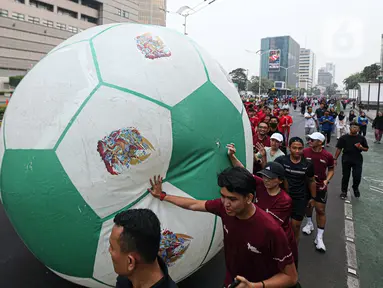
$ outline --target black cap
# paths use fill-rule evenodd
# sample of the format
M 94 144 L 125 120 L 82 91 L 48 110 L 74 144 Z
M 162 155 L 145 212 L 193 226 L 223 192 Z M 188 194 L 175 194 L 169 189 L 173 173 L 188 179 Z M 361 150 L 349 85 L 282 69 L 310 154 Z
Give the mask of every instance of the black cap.
M 289 146 L 293 145 L 292 144 L 292 143 L 297 142 L 301 143 L 303 146 L 304 144 L 303 140 L 299 137 L 292 137 L 289 141 Z
M 258 174 L 260 174 L 269 178 L 273 179 L 274 178 L 284 178 L 285 176 L 285 172 L 284 167 L 280 164 L 276 162 L 267 162 L 264 169 L 258 172 Z

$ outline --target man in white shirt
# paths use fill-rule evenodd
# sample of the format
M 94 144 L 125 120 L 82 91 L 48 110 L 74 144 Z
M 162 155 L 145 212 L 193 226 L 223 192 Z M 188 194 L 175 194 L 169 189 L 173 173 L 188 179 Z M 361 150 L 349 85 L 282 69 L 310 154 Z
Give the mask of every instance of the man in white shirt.
M 274 160 L 280 156 L 284 156 L 285 154 L 279 149 L 283 142 L 283 136 L 279 133 L 274 133 L 270 138 L 270 146 L 272 147 L 264 147 L 261 143 L 257 143 L 257 145 L 258 153 L 255 155 L 257 160 L 261 160 L 261 163 L 263 169 L 267 162 L 273 162 Z
M 312 108 L 310 105 L 307 109 L 307 111 L 304 115 L 305 119 L 305 136 L 310 135 L 315 132 L 316 126 L 316 116 L 314 112 L 313 113 Z

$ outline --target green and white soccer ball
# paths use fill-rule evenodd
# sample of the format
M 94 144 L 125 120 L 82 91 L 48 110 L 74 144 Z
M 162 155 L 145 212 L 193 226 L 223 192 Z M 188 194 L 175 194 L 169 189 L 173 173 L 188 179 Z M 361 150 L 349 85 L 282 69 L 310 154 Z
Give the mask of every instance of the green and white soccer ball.
M 154 175 L 165 175 L 164 191 L 170 194 L 199 199 L 213 199 L 219 197 L 217 174 L 230 165 L 227 155 L 226 143 L 236 143 L 238 157 L 250 171 L 252 167 L 252 145 L 250 123 L 237 91 L 220 65 L 188 37 L 166 28 L 134 24 L 111 24 L 92 28 L 72 37 L 54 49 L 33 68 L 20 83 L 12 97 L 3 121 L 0 140 L 1 186 L 2 203 L 15 229 L 33 254 L 50 269 L 67 280 L 89 287 L 103 287 L 114 286 L 116 277 L 108 250 L 108 239 L 116 212 L 131 208 L 150 208 L 157 214 L 161 222 L 164 238 L 161 245 L 161 253 L 169 266 L 171 276 L 178 282 L 191 274 L 208 261 L 222 248 L 223 233 L 220 220 L 212 214 L 191 212 L 153 198 L 147 191 L 149 184 L 148 179 Z

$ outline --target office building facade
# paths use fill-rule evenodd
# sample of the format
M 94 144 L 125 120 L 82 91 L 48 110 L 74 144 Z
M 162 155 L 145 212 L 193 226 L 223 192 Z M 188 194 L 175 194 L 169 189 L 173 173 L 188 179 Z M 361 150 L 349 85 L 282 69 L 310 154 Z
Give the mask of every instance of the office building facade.
M 308 90 L 315 86 L 315 72 L 316 60 L 315 55 L 312 50 L 304 48 L 300 48 L 299 69 L 299 88 Z
M 71 36 L 93 26 L 118 22 L 139 22 L 139 12 L 137 0 L 121 0 L 117 1 L 111 0 L 21 0 L 2 0 L 0 3 L 0 76 L 6 76 L 23 75 L 29 70 L 53 48 Z
M 333 83 L 333 77 L 331 73 L 326 71 L 326 67 L 324 67 L 318 70 L 318 84 L 319 86 L 328 87 Z
M 300 46 L 292 37 L 288 36 L 282 36 L 278 37 L 273 37 L 265 38 L 261 39 L 261 49 L 264 53 L 261 58 L 261 74 L 263 78 L 269 79 L 273 81 L 281 81 L 286 82 L 288 87 L 293 88 L 297 87 L 298 81 L 299 60 L 300 54 Z M 279 63 L 273 63 L 272 57 L 276 57 L 280 56 Z M 293 66 L 295 66 L 287 70 L 287 76 L 286 71 L 283 67 L 287 68 Z M 271 54 L 276 53 L 276 56 Z M 270 50 L 270 53 L 266 52 Z
M 145 24 L 149 24 L 162 26 L 166 26 L 166 0 L 138 0 L 139 8 L 139 22 Z
M 335 83 L 336 79 L 335 81 L 336 74 L 335 71 L 336 73 L 336 67 L 334 63 L 326 63 L 325 71 L 331 73 L 332 77 L 332 84 Z

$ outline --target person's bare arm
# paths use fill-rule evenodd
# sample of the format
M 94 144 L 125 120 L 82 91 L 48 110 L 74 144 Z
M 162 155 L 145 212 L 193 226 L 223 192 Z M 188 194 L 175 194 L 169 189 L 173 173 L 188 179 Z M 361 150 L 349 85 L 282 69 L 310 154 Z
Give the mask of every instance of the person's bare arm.
M 233 167 L 240 167 L 245 168 L 244 166 L 235 155 L 236 151 L 235 145 L 232 143 L 226 146 L 228 149 L 228 154 L 229 160 L 230 160 Z
M 334 160 L 334 164 L 337 165 L 337 160 L 339 157 L 342 150 L 338 148 L 337 149 L 335 153 Z
M 285 178 L 283 181 L 283 185 L 284 189 L 286 192 L 287 193 L 288 193 L 289 185 L 288 186 L 288 182 Z
M 188 210 L 204 212 L 207 212 L 205 205 L 206 201 L 202 200 L 197 200 L 189 198 L 177 196 L 170 195 L 166 195 L 162 200 L 173 204 L 184 209 Z M 159 176 L 154 176 L 153 180 L 151 179 L 150 178 L 150 183 L 152 187 L 148 189 L 152 196 L 158 199 L 160 199 L 162 191 L 162 182 L 163 178 Z
M 242 282 L 236 287 L 241 288 L 261 288 L 265 287 L 270 288 L 285 288 L 295 286 L 298 280 L 298 274 L 294 263 L 286 265 L 284 269 L 279 273 L 266 280 L 263 281 L 263 285 L 262 282 L 251 283 L 243 277 L 237 275 L 236 279 L 240 280 Z

